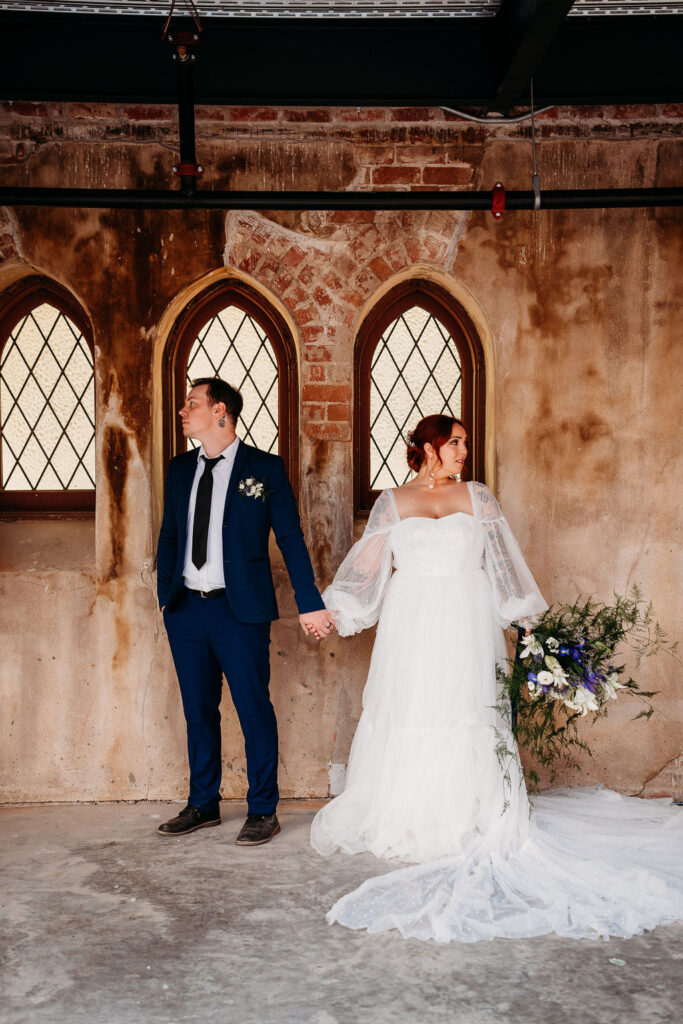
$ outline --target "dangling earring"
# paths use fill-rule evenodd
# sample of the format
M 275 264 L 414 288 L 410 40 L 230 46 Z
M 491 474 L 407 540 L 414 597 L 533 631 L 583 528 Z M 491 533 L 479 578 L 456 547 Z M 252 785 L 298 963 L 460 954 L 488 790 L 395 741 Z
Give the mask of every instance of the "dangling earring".
M 433 471 L 429 468 L 428 473 L 429 480 L 428 489 L 434 489 L 435 484 L 434 483 L 434 479 L 435 475 Z
M 455 478 L 456 482 L 461 483 L 462 481 L 461 472 L 460 474 L 459 472 L 455 474 Z
M 226 424 L 226 421 L 225 416 L 221 416 L 219 420 L 218 421 L 218 425 L 220 428 L 224 428 Z

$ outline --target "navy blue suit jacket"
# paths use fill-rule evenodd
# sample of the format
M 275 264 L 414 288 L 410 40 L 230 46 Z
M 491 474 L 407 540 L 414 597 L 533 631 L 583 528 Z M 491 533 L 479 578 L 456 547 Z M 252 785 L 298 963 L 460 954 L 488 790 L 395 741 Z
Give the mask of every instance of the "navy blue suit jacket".
M 302 533 L 298 511 L 282 458 L 239 442 L 227 492 L 223 522 L 223 556 L 227 598 L 235 616 L 242 622 L 263 622 L 278 619 L 278 612 L 268 550 L 269 535 L 272 528 L 284 558 L 300 613 L 323 609 L 324 604 L 314 581 L 314 575 Z M 164 510 L 157 551 L 157 590 L 160 607 L 173 605 L 183 592 L 183 577 L 189 500 L 200 449 L 193 449 L 173 458 L 169 464 L 165 489 Z M 238 482 L 249 477 L 265 482 L 266 500 L 244 497 L 238 491 Z

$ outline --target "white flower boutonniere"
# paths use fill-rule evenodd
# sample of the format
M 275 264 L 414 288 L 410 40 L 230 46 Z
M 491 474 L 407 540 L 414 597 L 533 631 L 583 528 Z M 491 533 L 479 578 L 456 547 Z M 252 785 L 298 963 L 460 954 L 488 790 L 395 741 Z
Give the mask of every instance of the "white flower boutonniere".
M 242 498 L 252 498 L 266 501 L 270 492 L 266 490 L 265 481 L 257 479 L 253 477 L 249 477 L 239 481 L 238 486 L 238 492 Z

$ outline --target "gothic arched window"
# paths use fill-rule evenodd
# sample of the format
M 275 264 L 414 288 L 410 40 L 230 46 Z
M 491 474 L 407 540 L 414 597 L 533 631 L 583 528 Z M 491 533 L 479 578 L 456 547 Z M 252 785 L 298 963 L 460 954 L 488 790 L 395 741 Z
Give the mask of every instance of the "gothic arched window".
M 474 326 L 464 309 L 443 289 L 429 281 L 414 279 L 397 286 L 374 307 L 362 325 L 356 344 L 354 404 L 354 461 L 355 505 L 357 514 L 367 514 L 381 489 L 402 485 L 411 475 L 406 462 L 406 434 L 425 415 L 445 412 L 463 420 L 470 437 L 469 477 L 484 478 L 485 370 L 482 348 Z
M 166 386 L 167 459 L 186 448 L 177 414 L 193 378 L 219 375 L 242 393 L 245 405 L 236 430 L 246 443 L 283 456 L 292 484 L 296 489 L 297 389 L 297 367 L 295 346 L 284 320 L 260 293 L 242 282 L 223 281 L 204 292 L 191 303 L 175 326 L 166 353 Z
M 92 517 L 95 505 L 95 399 L 93 345 L 88 319 L 69 293 L 44 278 L 29 278 L 4 294 L 5 304 L 0 314 L 0 514 L 5 518 L 71 518 Z

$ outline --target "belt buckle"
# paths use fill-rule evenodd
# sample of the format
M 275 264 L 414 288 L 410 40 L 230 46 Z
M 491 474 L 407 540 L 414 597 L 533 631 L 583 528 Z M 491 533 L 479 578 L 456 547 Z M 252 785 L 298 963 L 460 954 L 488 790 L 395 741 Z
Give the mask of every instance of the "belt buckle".
M 202 599 L 207 599 L 207 593 L 203 591 L 200 590 L 199 592 Z

